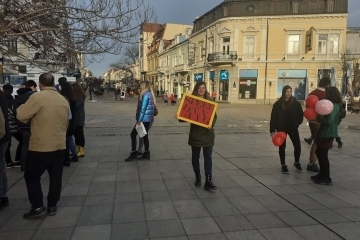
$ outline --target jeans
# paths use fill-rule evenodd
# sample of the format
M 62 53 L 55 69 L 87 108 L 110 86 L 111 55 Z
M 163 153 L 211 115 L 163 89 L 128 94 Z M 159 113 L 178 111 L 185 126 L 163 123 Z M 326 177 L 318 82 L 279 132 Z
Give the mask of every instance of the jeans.
M 139 138 L 139 142 L 138 151 L 141 152 L 142 152 L 143 144 L 144 146 L 144 138 Z M 150 122 L 149 127 L 147 131 L 149 131 L 151 128 L 153 124 L 153 122 Z
M 27 155 L 29 147 L 29 143 L 31 134 L 30 129 L 29 130 L 25 129 L 27 130 L 22 129 L 22 141 L 21 158 L 20 163 L 23 168 L 26 164 Z
M 329 179 L 330 177 L 330 168 L 328 154 L 329 149 L 327 148 L 317 147 L 316 151 L 316 155 L 317 153 L 320 169 L 320 173 L 321 178 Z
M 295 162 L 299 162 L 300 158 L 301 150 L 301 146 L 299 133 L 298 128 L 291 133 L 288 133 L 289 136 L 293 144 L 294 148 L 294 154 Z M 284 165 L 285 163 L 285 156 L 286 142 L 286 138 L 284 142 L 279 148 L 279 153 L 281 164 Z
M 0 143 L 0 197 L 7 197 L 8 185 L 8 181 L 6 173 L 5 160 L 5 153 L 8 143 L 9 142 L 4 142 L 6 143 Z
M 16 149 L 15 161 L 19 161 L 21 160 L 22 142 L 22 133 L 20 132 L 16 133 L 14 133 L 12 134 L 12 138 L 14 138 L 18 141 L 18 145 Z M 6 164 L 12 163 L 12 161 L 10 149 L 12 145 L 12 142 L 10 138 L 10 140 L 8 144 L 8 146 L 6 150 L 5 155 Z
M 213 146 L 209 146 L 207 147 L 203 147 L 204 164 L 205 174 L 207 175 L 211 175 L 212 173 L 212 154 Z M 192 149 L 192 164 L 194 172 L 200 172 L 200 161 L 199 163 L 201 147 L 191 147 Z
M 134 125 L 134 127 L 130 135 L 131 137 L 132 152 L 136 151 L 136 140 L 137 132 Z M 149 142 L 148 135 L 150 134 L 146 134 L 143 138 L 144 143 L 145 147 L 145 151 L 149 151 Z M 143 124 L 145 128 L 147 133 L 149 132 L 149 128 L 150 122 L 143 122 Z
M 41 152 L 29 151 L 27 158 L 24 175 L 28 192 L 29 200 L 33 209 L 39 208 L 43 206 L 43 194 L 40 181 L 43 174 L 47 169 L 49 175 L 50 181 L 49 190 L 47 198 L 49 208 L 50 207 L 55 207 L 60 198 L 62 184 L 63 162 L 64 150 L 58 150 L 51 152 Z
M 83 126 L 75 126 L 74 139 L 75 137 L 75 145 L 83 147 L 85 146 L 84 128 Z
M 69 150 L 70 150 L 73 156 L 77 156 L 77 154 L 75 144 L 73 138 L 73 136 L 66 136 L 66 151 L 65 156 L 68 156 Z

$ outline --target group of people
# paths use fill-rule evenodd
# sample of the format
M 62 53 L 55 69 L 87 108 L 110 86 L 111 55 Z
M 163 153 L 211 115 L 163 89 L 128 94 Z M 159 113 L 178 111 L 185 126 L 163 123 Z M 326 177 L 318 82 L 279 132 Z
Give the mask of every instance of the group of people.
M 332 180 L 330 177 L 330 168 L 328 155 L 329 149 L 333 148 L 333 142 L 335 138 L 338 143 L 338 147 L 342 147 L 343 143 L 338 135 L 338 126 L 341 121 L 342 98 L 339 90 L 335 87 L 331 87 L 331 80 L 328 78 L 322 78 L 319 83 L 319 87 L 308 95 L 317 95 L 319 100 L 326 99 L 332 102 L 334 107 L 331 113 L 325 116 L 318 115 L 316 120 L 309 122 L 311 133 L 311 138 L 304 140 L 308 143 L 312 145 L 310 153 L 309 162 L 307 166 L 307 170 L 318 174 L 310 177 L 317 184 L 332 185 Z M 300 163 L 301 145 L 298 128 L 303 121 L 303 111 L 301 105 L 292 95 L 292 88 L 288 85 L 283 88 L 281 97 L 273 106 L 270 123 L 270 132 L 272 137 L 277 132 L 283 131 L 288 135 L 294 146 L 294 156 L 295 160 L 294 165 L 297 171 L 303 171 Z M 283 144 L 279 147 L 279 153 L 282 172 L 286 174 L 290 173 L 285 162 L 285 157 L 286 139 Z
M 175 93 L 171 93 L 169 97 L 167 92 L 164 92 L 162 96 L 162 100 L 163 100 L 165 105 L 167 105 L 170 99 L 170 102 L 172 106 L 176 105 L 177 101 L 176 100 L 176 96 L 173 94 Z
M 77 161 L 79 157 L 84 156 L 84 151 L 85 139 L 83 130 L 85 121 L 85 115 L 84 104 L 86 96 L 79 84 L 69 84 L 65 78 L 60 78 L 58 86 L 55 86 L 54 78 L 51 74 L 45 73 L 40 75 L 39 80 L 40 93 L 36 91 L 37 86 L 35 82 L 31 80 L 27 81 L 22 88 L 18 89 L 14 100 L 10 96 L 12 93 L 12 85 L 3 85 L 3 92 L 0 92 L 0 103 L 1 107 L 0 120 L 0 209 L 9 206 L 9 200 L 7 196 L 7 178 L 5 164 L 5 154 L 12 136 L 18 140 L 21 150 L 17 150 L 16 159 L 21 159 L 13 164 L 20 162 L 24 172 L 24 176 L 28 192 L 28 197 L 31 204 L 31 210 L 24 214 L 23 218 L 29 220 L 45 215 L 46 213 L 51 216 L 57 214 L 57 202 L 59 202 L 62 185 L 62 178 L 63 166 L 70 166 L 70 161 Z M 49 174 L 50 183 L 47 199 L 47 209 L 43 203 L 43 194 L 41 188 L 40 180 L 46 169 Z M 71 150 L 72 158 L 68 157 Z

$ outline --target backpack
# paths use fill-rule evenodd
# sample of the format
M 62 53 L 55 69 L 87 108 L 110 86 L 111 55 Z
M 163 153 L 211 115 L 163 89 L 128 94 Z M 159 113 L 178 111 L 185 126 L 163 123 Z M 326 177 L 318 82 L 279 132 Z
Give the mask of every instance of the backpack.
M 342 119 L 346 117 L 346 110 L 344 106 L 342 105 L 340 106 L 339 121 L 339 125 L 341 123 Z

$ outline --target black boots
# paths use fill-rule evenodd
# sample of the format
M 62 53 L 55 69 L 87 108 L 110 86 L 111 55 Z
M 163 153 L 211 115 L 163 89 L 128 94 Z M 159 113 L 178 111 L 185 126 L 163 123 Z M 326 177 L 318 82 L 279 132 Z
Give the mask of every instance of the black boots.
M 133 151 L 131 152 L 129 157 L 124 160 L 127 161 L 132 161 L 132 160 L 137 158 L 138 151 L 137 153 L 137 151 Z
M 206 177 L 206 181 L 204 187 L 205 190 L 217 190 L 217 188 L 212 182 L 212 176 L 210 175 L 205 175 Z
M 201 187 L 201 176 L 200 172 L 195 172 L 195 178 L 196 176 L 195 185 L 197 187 Z
M 150 160 L 150 151 L 144 151 L 142 154 L 142 159 Z

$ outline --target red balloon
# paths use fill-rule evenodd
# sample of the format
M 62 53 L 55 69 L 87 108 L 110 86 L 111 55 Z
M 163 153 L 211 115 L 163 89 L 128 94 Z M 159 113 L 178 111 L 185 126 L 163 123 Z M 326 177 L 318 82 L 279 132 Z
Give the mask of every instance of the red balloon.
M 315 108 L 316 104 L 319 100 L 319 98 L 317 96 L 313 95 L 309 95 L 306 100 L 306 106 L 309 108 Z
M 279 132 L 273 135 L 275 136 L 272 137 L 272 141 L 275 146 L 281 146 L 284 142 L 286 139 L 286 133 L 282 132 Z
M 317 115 L 317 113 L 315 109 L 313 108 L 308 108 L 304 111 L 304 115 L 307 120 L 311 121 L 316 119 Z

